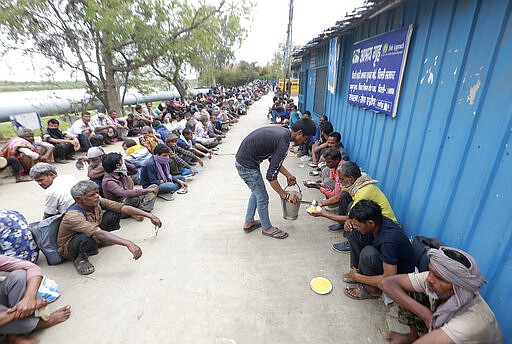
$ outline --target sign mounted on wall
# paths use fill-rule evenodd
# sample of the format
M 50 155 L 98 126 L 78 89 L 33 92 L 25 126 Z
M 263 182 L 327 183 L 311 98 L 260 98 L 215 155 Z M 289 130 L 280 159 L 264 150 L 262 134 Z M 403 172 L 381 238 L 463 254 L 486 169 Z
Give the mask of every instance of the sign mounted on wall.
M 407 58 L 407 54 L 413 29 L 412 24 L 410 26 L 369 38 L 355 43 L 352 50 L 352 60 L 348 101 L 351 104 L 367 108 L 379 112 L 396 117 L 402 80 Z

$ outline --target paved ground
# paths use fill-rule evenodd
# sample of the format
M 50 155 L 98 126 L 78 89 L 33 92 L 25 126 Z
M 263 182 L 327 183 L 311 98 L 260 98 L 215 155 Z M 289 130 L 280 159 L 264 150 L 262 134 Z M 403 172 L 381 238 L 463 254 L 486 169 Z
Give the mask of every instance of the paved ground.
M 341 235 L 326 231 L 330 221 L 307 216 L 304 205 L 296 222 L 282 219 L 280 200 L 268 185 L 272 223 L 291 234 L 285 241 L 262 237 L 261 232 L 243 233 L 242 227 L 249 191 L 234 169 L 234 155 L 242 139 L 255 128 L 268 124 L 266 114 L 271 98 L 270 94 L 252 106 L 248 114 L 231 131 L 215 157 L 207 163 L 190 183 L 189 194 L 176 196 L 176 201 L 168 202 L 158 199 L 154 212 L 165 223 L 158 237 L 151 237 L 151 224 L 147 219 L 142 224 L 130 219 L 122 220 L 122 229 L 116 233 L 132 240 L 143 248 L 141 260 L 133 261 L 129 252 L 123 247 L 106 247 L 90 260 L 96 267 L 96 272 L 88 276 L 78 276 L 72 263 L 49 267 L 41 254 L 39 262 L 47 274 L 59 283 L 63 296 L 50 307 L 55 309 L 69 303 L 72 307 L 72 317 L 65 323 L 37 334 L 42 343 L 308 343 L 382 343 L 384 334 L 393 320 L 394 307 L 386 307 L 381 300 L 356 301 L 344 296 L 341 275 L 348 270 L 349 256 L 335 253 L 330 244 L 341 240 Z M 19 184 L 9 183 L 0 185 L 0 203 L 2 207 L 21 211 L 30 222 L 39 220 L 43 213 L 43 190 L 33 182 Z M 334 289 L 329 295 L 319 296 L 310 290 L 309 281 L 316 276 L 324 276 L 332 281 Z M 309 178 L 309 168 L 291 153 L 284 164 L 301 181 Z M 57 165 L 59 174 L 72 174 L 86 179 L 85 173 L 77 171 L 72 164 Z M 320 198 L 317 190 L 304 190 L 304 199 Z M 122 151 L 119 144 L 108 150 Z

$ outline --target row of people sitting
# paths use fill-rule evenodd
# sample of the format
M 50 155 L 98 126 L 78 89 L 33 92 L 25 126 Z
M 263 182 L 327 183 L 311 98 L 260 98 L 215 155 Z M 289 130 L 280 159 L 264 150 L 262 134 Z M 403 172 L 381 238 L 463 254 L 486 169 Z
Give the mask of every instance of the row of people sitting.
M 389 332 L 385 339 L 390 343 L 412 343 L 420 338 L 423 343 L 502 343 L 501 331 L 493 313 L 478 292 L 485 280 L 480 274 L 477 263 L 471 255 L 459 249 L 444 246 L 430 249 L 427 254 L 431 263 L 421 263 L 418 258 L 418 247 L 414 247 L 402 228 L 386 196 L 377 185 L 378 181 L 363 172 L 357 164 L 351 161 L 340 140 L 341 134 L 332 131 L 332 127 L 325 117 L 319 125 L 322 139 L 316 140 L 310 147 L 310 151 L 304 150 L 301 154 L 309 154 L 313 175 L 322 176 L 316 181 L 303 181 L 306 187 L 319 190 L 324 199 L 319 202 L 319 207 L 307 212 L 314 217 L 323 217 L 333 221 L 327 230 L 340 233 L 348 240 L 331 245 L 335 252 L 349 253 L 349 271 L 344 274 L 342 279 L 347 285 L 343 292 L 350 298 L 360 300 L 384 297 L 387 302 L 396 301 L 399 305 L 399 321 L 411 327 L 408 334 Z

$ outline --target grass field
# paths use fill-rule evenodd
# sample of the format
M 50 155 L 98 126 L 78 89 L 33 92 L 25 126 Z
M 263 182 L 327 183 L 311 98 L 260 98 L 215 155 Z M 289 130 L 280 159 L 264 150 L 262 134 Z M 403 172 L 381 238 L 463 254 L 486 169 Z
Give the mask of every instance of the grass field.
M 42 117 L 43 129 L 47 128 L 46 127 L 46 123 L 48 119 L 53 118 L 58 119 L 60 123 L 59 128 L 62 132 L 69 128 L 72 125 L 64 120 L 69 115 L 54 115 L 52 116 Z M 0 123 L 0 133 L 4 138 L 8 138 L 17 136 L 12 126 L 11 122 Z M 34 130 L 34 136 L 41 136 L 41 131 L 39 130 Z

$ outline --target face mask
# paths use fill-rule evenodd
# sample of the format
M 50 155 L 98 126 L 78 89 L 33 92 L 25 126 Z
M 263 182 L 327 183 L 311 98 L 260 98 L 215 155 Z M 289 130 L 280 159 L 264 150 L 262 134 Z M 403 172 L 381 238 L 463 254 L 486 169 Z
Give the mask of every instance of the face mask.
M 123 164 L 118 168 L 114 170 L 114 172 L 119 173 L 126 175 L 127 175 L 128 172 L 127 167 L 124 161 L 123 160 Z
M 105 119 L 106 115 L 104 114 L 98 114 L 98 117 L 102 119 Z

